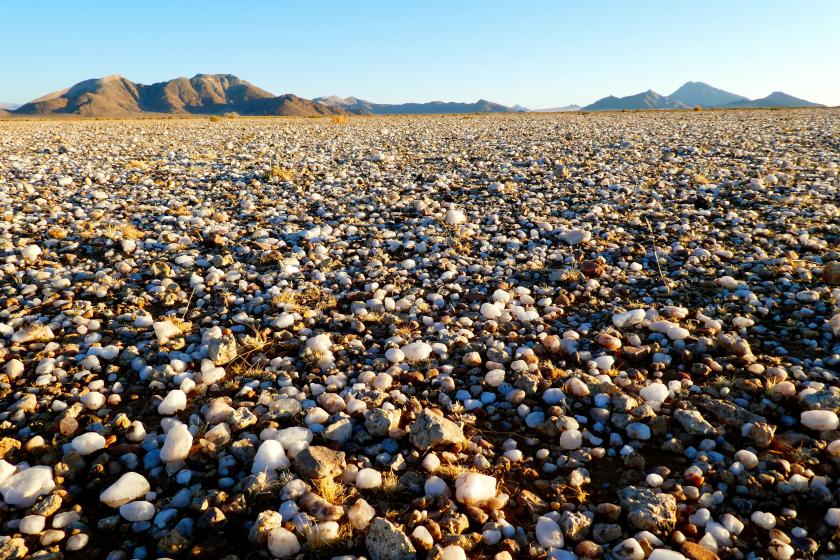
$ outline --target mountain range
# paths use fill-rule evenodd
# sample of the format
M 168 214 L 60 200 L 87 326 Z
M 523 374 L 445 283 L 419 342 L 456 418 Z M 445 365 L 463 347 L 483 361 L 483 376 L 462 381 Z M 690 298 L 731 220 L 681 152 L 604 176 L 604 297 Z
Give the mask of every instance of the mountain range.
M 97 117 L 110 116 L 128 116 L 146 113 L 161 114 L 222 114 L 303 116 L 339 114 L 343 112 L 291 94 L 276 96 L 232 75 L 222 74 L 199 74 L 191 78 L 179 78 L 149 85 L 139 84 L 117 75 L 83 81 L 69 88 L 51 93 L 25 104 L 14 110 L 12 114 L 68 114 Z
M 190 78 L 181 77 L 148 85 L 136 83 L 118 75 L 82 81 L 68 88 L 51 93 L 19 106 L 8 103 L 0 104 L 0 116 L 17 115 L 75 115 L 93 117 L 117 117 L 147 114 L 204 115 L 217 115 L 233 113 L 241 115 L 308 116 L 351 114 L 370 115 L 405 114 L 433 114 L 523 112 L 529 110 L 519 105 L 510 107 L 482 99 L 474 103 L 434 101 L 423 103 L 381 104 L 353 97 L 324 96 L 310 100 L 291 94 L 277 96 L 233 75 L 227 74 L 198 74 Z M 823 106 L 779 92 L 754 100 L 716 88 L 701 82 L 688 82 L 670 95 L 664 96 L 652 90 L 625 97 L 608 96 L 582 108 L 576 105 L 538 110 L 551 112 L 636 110 L 643 109 L 684 109 L 694 107 L 721 108 L 786 107 L 819 107 Z
M 326 105 L 335 109 L 340 109 L 355 114 L 371 114 L 376 115 L 399 114 L 448 114 L 486 112 L 514 112 L 527 110 L 518 106 L 509 107 L 481 99 L 474 103 L 466 103 L 435 101 L 424 103 L 382 104 L 371 102 L 353 97 L 341 98 L 336 96 L 314 98 L 313 101 Z
M 752 100 L 745 97 L 716 88 L 702 82 L 689 82 L 683 85 L 670 95 L 664 96 L 652 90 L 624 97 L 608 96 L 582 108 L 583 111 L 606 111 L 652 109 L 685 109 L 694 107 L 711 108 L 764 108 L 787 107 L 824 107 L 822 105 L 797 98 L 782 92 L 774 92 L 764 98 Z

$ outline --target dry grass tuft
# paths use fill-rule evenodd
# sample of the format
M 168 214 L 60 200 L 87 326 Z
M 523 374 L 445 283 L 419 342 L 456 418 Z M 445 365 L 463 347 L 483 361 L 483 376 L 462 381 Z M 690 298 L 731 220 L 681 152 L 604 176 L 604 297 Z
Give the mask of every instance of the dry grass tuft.
M 345 124 L 349 122 L 349 117 L 345 115 L 335 115 L 330 118 L 330 119 L 332 123 L 337 124 Z
M 326 478 L 313 480 L 313 485 L 315 492 L 327 501 L 335 505 L 342 505 L 348 496 L 347 489 L 343 483 L 328 477 Z
M 217 115 L 211 115 L 209 118 L 209 122 L 220 122 L 222 119 L 222 117 Z
M 114 240 L 119 239 L 127 240 L 142 239 L 145 235 L 143 231 L 130 224 L 126 223 L 127 224 L 108 225 L 106 232 L 106 236 L 110 239 Z
M 270 339 L 271 329 L 266 329 L 260 330 L 257 326 L 251 325 L 252 334 L 246 335 L 242 341 L 242 347 L 243 345 L 247 354 L 255 351 L 260 351 L 270 344 Z
M 377 324 L 387 323 L 391 319 L 390 315 L 382 311 L 375 311 L 373 312 L 368 312 L 358 317 L 363 323 Z
M 301 290 L 295 290 L 287 289 L 272 298 L 271 303 L 277 307 L 285 306 L 289 310 L 298 312 L 310 309 L 325 311 L 337 307 L 337 299 L 320 287 L 316 286 L 309 286 Z
M 467 472 L 476 472 L 474 468 L 461 465 L 449 464 L 442 464 L 435 470 L 434 474 L 447 481 L 453 481 L 461 474 Z
M 389 471 L 382 475 L 382 485 L 380 488 L 381 494 L 390 495 L 403 491 L 404 487 L 397 477 L 393 472 Z
M 305 526 L 299 531 L 307 543 L 308 553 L 307 557 L 324 558 L 329 558 L 333 556 L 341 550 L 345 549 L 344 546 L 345 541 L 351 538 L 353 534 L 352 526 L 347 523 L 339 524 L 339 531 L 335 539 L 324 539 L 314 530 L 313 526 Z
M 282 182 L 289 182 L 293 181 L 295 177 L 295 173 L 293 169 L 280 166 L 273 166 L 272 168 L 263 174 L 263 180 L 267 181 Z

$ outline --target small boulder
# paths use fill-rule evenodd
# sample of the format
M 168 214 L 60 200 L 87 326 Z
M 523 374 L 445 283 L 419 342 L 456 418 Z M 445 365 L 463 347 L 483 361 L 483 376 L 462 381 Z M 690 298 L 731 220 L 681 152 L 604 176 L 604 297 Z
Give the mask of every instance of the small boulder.
M 416 556 L 416 550 L 407 536 L 391 522 L 382 518 L 375 518 L 365 539 L 366 546 L 372 560 L 414 560 Z
M 334 478 L 340 475 L 344 470 L 346 466 L 345 456 L 344 452 L 337 452 L 322 446 L 309 446 L 300 451 L 295 457 L 294 462 L 294 469 L 297 474 L 303 478 L 312 479 Z
M 456 423 L 426 409 L 421 412 L 411 426 L 410 441 L 416 447 L 423 450 L 435 447 L 462 443 L 465 439 L 462 429 Z

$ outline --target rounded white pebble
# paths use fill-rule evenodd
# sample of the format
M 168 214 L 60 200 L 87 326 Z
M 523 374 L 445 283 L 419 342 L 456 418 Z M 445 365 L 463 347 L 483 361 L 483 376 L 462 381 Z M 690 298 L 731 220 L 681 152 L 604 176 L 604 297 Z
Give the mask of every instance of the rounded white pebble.
M 21 519 L 19 527 L 19 531 L 24 534 L 35 535 L 40 533 L 45 528 L 46 518 L 40 515 L 28 515 Z
M 92 432 L 86 433 L 76 437 L 71 441 L 71 445 L 76 452 L 83 456 L 88 455 L 97 451 L 105 448 L 106 444 L 105 438 L 100 434 Z
M 166 435 L 163 446 L 160 451 L 160 459 L 165 462 L 171 462 L 183 460 L 187 458 L 193 441 L 193 437 L 186 425 L 182 423 L 178 423 L 170 428 Z
M 187 404 L 187 397 L 183 390 L 176 389 L 169 392 L 163 400 L 158 406 L 158 412 L 160 415 L 167 416 L 174 414 L 185 409 Z
M 290 462 L 281 443 L 276 440 L 265 440 L 260 446 L 255 456 L 252 468 L 252 473 L 254 474 L 262 472 L 271 473 L 278 469 L 289 468 Z
M 755 524 L 763 529 L 768 530 L 772 529 L 776 524 L 776 519 L 773 514 L 768 512 L 754 511 L 751 516 L 751 521 Z
M 381 473 L 375 469 L 371 468 L 363 468 L 358 471 L 355 480 L 355 485 L 360 489 L 368 489 L 379 488 L 382 484 L 383 481 Z
M 564 544 L 564 540 L 562 532 L 558 523 L 546 516 L 541 516 L 537 522 L 535 532 L 536 538 L 541 547 L 548 549 L 551 548 L 562 548 Z
M 840 420 L 835 412 L 827 410 L 812 410 L 803 412 L 802 411 L 800 420 L 803 425 L 810 429 L 818 431 L 828 431 L 835 430 L 840 424 Z
M 100 494 L 100 501 L 111 507 L 118 507 L 122 505 L 144 496 L 150 491 L 150 485 L 143 475 L 135 472 L 127 472 Z
M 155 514 L 155 507 L 151 502 L 145 501 L 133 501 L 119 507 L 119 514 L 125 519 L 130 522 L 145 521 L 152 519 Z
M 268 548 L 273 557 L 284 558 L 297 554 L 300 550 L 300 544 L 294 534 L 286 529 L 281 527 L 277 527 L 272 529 L 268 536 Z
M 582 433 L 576 429 L 570 429 L 561 433 L 559 441 L 560 446 L 564 449 L 571 450 L 580 448 L 582 444 Z
M 457 545 L 450 545 L 443 548 L 438 558 L 441 560 L 467 560 L 466 554 L 463 548 Z

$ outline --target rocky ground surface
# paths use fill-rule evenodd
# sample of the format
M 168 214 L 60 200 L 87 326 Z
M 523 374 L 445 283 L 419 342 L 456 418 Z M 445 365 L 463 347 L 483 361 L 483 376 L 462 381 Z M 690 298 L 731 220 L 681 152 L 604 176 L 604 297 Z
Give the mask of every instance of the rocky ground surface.
M 840 429 L 840 111 L 796 110 L 276 120 L 0 121 L 0 558 L 367 558 L 373 560 L 515 558 L 650 560 L 832 556 L 840 545 Z

